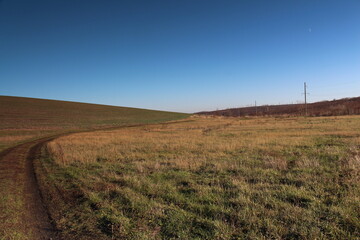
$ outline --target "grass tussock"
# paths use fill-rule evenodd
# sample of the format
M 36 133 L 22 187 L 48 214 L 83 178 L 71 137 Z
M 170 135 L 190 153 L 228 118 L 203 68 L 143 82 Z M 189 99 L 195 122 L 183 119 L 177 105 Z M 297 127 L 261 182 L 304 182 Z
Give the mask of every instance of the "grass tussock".
M 296 118 L 212 119 L 198 118 L 194 121 L 166 125 L 162 124 L 117 130 L 75 134 L 57 139 L 48 144 L 49 157 L 41 162 L 47 170 L 49 181 L 56 185 L 62 196 L 68 196 L 74 204 L 65 204 L 56 224 L 70 236 L 80 238 L 147 239 L 358 239 L 360 235 L 360 116 L 346 117 Z

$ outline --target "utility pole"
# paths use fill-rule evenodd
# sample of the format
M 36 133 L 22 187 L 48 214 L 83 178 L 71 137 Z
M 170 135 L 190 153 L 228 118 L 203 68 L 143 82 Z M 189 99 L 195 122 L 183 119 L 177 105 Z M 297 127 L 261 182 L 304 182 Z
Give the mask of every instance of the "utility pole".
M 305 105 L 305 116 L 307 116 L 307 86 L 305 81 L 304 84 L 304 91 Z

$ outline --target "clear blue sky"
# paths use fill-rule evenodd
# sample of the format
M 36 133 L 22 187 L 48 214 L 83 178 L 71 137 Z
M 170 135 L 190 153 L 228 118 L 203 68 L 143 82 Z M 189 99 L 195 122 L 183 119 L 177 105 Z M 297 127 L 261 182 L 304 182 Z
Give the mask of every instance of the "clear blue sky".
M 304 80 L 309 84 L 309 101 L 360 96 L 360 1 L 304 0 L 261 0 L 182 0 L 144 1 L 56 0 L 0 0 L 0 95 L 24 96 L 156 109 L 189 112 L 250 105 L 256 100 L 259 104 L 275 104 L 301 101 Z

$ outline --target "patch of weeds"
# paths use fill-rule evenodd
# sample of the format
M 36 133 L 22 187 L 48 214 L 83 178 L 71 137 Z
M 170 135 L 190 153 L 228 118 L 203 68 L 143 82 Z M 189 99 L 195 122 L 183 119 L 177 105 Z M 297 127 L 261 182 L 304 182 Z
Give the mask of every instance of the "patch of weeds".
M 190 233 L 189 224 L 191 221 L 191 217 L 183 211 L 179 210 L 171 209 L 167 209 L 164 214 L 164 216 L 160 221 L 161 230 L 161 234 L 164 239 L 188 239 Z
M 315 147 L 319 148 L 320 147 L 341 147 L 345 145 L 340 136 L 334 135 L 333 136 L 329 135 L 331 136 L 317 138 L 315 141 Z
M 188 196 L 191 195 L 195 194 L 198 191 L 193 187 L 192 187 L 190 182 L 186 181 L 182 181 L 178 184 L 179 188 L 178 186 L 178 191 L 183 194 L 188 195 Z
M 121 215 L 117 214 L 106 214 L 104 213 L 98 218 L 97 225 L 101 232 L 109 236 L 114 237 L 123 237 L 127 235 L 133 230 L 129 219 Z
M 196 173 L 201 175 L 210 174 L 215 174 L 220 172 L 216 169 L 216 165 L 212 163 L 205 163 L 203 164 L 202 164 L 196 172 Z
M 308 208 L 312 202 L 312 200 L 308 197 L 303 194 L 298 193 L 290 191 L 281 191 L 277 196 L 279 199 L 283 201 L 302 208 Z
M 190 227 L 191 230 L 190 235 L 192 239 L 197 239 L 195 238 L 202 239 L 214 239 L 215 234 L 216 230 L 216 227 L 213 222 L 203 219 L 196 217 L 192 220 Z
M 300 187 L 304 186 L 305 182 L 304 184 L 304 181 L 300 180 L 298 180 L 287 178 L 280 178 L 279 181 L 280 184 L 291 185 L 296 187 Z

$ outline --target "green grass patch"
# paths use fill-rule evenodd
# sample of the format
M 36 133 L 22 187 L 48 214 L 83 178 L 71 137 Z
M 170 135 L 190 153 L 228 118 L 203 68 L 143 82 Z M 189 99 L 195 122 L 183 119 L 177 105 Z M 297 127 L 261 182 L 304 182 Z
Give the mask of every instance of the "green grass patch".
M 278 119 L 274 120 L 265 118 L 245 121 L 217 120 L 226 122 L 213 127 L 213 120 L 198 120 L 194 122 L 175 125 L 163 130 L 157 126 L 132 131 L 135 136 L 110 139 L 111 143 L 118 141 L 125 145 L 127 140 L 133 144 L 113 149 L 118 154 L 106 156 L 101 155 L 94 161 L 86 162 L 76 162 L 66 165 L 57 165 L 56 161 L 42 162 L 53 169 L 49 177 L 56 175 L 51 181 L 64 191 L 82 191 L 75 199 L 76 205 L 66 208 L 63 229 L 70 236 L 83 237 L 87 234 L 98 238 L 135 239 L 357 239 L 360 235 L 360 214 L 358 200 L 360 195 L 358 155 L 359 137 L 348 137 L 359 132 L 359 125 L 344 125 L 342 119 L 330 120 L 309 119 L 304 122 L 296 122 L 296 119 Z M 315 120 L 317 128 L 307 130 L 306 134 L 298 131 Z M 252 132 L 240 137 L 242 130 Z M 353 117 L 355 123 L 360 123 L 359 118 Z M 66 144 L 66 138 L 58 143 Z M 76 220 L 82 219 L 81 226 Z M 104 151 L 102 146 L 98 152 Z M 79 146 L 84 147 L 79 141 Z

